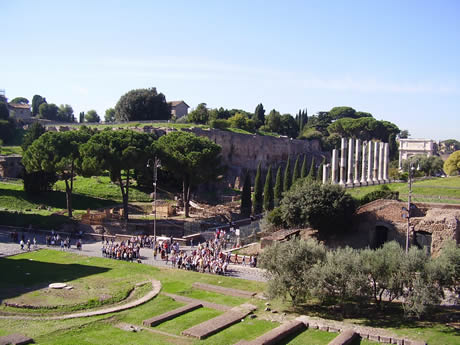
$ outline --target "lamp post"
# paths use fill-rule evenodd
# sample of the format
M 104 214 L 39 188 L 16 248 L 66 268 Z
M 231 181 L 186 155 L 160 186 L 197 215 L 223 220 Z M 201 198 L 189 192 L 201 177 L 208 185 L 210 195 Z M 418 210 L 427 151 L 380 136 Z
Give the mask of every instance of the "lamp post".
M 156 209 L 156 200 L 157 180 L 157 168 L 160 167 L 160 160 L 155 156 L 154 160 L 150 159 L 147 162 L 146 167 L 148 168 L 153 167 L 153 178 L 154 196 L 154 224 L 153 222 L 154 228 L 154 243 L 156 247 L 156 218 L 157 214 Z M 153 162 L 153 166 L 152 165 Z
M 408 200 L 407 213 L 408 211 L 407 220 L 406 243 L 406 249 L 405 247 L 406 254 L 408 253 L 409 245 L 410 222 L 411 211 L 412 207 L 411 203 L 412 189 L 412 180 L 415 169 L 414 164 L 412 161 L 409 166 L 408 177 L 408 185 L 409 189 Z

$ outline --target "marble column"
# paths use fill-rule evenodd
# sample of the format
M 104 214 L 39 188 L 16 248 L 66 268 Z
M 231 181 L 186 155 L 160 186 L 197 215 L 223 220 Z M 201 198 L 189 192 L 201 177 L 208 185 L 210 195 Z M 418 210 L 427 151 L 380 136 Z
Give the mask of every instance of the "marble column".
M 339 184 L 341 185 L 345 185 L 346 179 L 345 181 L 346 175 L 346 158 L 347 146 L 347 142 L 346 138 L 342 138 L 341 141 L 341 148 L 340 167 L 340 179 Z
M 389 181 L 388 171 L 389 169 L 389 143 L 384 143 L 384 151 L 383 170 L 383 179 L 385 183 L 388 183 Z
M 379 144 L 378 142 L 374 142 L 373 145 L 373 159 L 374 157 L 373 164 L 373 180 L 374 184 L 379 184 L 378 175 L 379 154 Z
M 373 183 L 373 175 L 372 177 L 373 169 L 373 142 L 371 141 L 369 141 L 368 146 L 368 152 L 367 177 L 367 183 L 370 185 L 374 184 Z
M 331 171 L 331 183 L 333 184 L 337 184 L 338 182 L 338 151 L 337 149 L 333 149 L 332 152 Z
M 354 160 L 354 139 L 350 138 L 349 140 L 348 155 L 348 164 L 347 183 L 346 181 L 347 186 L 353 186 L 353 176 L 354 168 L 353 170 Z
M 330 164 L 329 166 L 329 164 L 325 164 L 323 165 L 322 178 L 322 183 L 324 184 L 328 183 L 329 171 Z
M 355 142 L 355 148 L 354 167 L 354 185 L 360 186 L 359 171 L 359 167 L 361 152 L 361 141 L 360 139 L 356 139 Z
M 384 153 L 384 143 L 382 142 L 380 142 L 378 147 L 379 149 L 379 158 L 378 173 L 378 177 L 379 183 L 384 183 L 383 176 L 383 171 Z
M 361 176 L 360 183 L 363 187 L 363 185 L 367 185 L 367 181 L 366 177 L 367 169 L 366 171 L 367 165 L 367 143 L 368 145 L 367 141 L 364 141 L 362 145 L 362 155 Z

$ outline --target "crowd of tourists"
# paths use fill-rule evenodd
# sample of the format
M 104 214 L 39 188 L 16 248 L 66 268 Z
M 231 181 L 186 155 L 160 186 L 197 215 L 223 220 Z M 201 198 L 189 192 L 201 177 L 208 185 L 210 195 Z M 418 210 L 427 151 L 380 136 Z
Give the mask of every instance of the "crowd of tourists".
M 172 267 L 201 272 L 206 272 L 225 275 L 228 270 L 229 263 L 240 263 L 238 256 L 230 253 L 223 253 L 227 246 L 228 240 L 225 230 L 217 229 L 214 238 L 199 244 L 194 250 L 193 247 L 190 253 L 180 250 L 178 242 L 166 241 L 159 242 L 154 249 L 154 257 L 155 261 L 159 252 L 161 257 L 166 263 L 171 262 Z M 251 256 L 246 263 L 246 257 L 242 256 L 241 264 L 256 267 L 257 263 L 257 257 Z
M 115 238 L 102 236 L 102 255 L 105 257 L 121 260 L 141 262 L 141 258 L 140 251 L 141 248 L 150 248 L 154 247 L 154 240 L 149 236 L 141 235 L 139 236 L 133 236 L 126 240 L 121 241 L 120 243 L 115 242 Z

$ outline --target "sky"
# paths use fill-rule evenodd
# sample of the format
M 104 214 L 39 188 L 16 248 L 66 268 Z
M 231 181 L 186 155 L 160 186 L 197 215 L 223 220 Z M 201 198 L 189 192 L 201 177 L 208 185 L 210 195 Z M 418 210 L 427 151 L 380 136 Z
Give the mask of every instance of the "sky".
M 237 108 L 252 112 L 261 102 L 268 113 L 271 109 L 293 114 L 307 107 L 309 115 L 338 106 L 350 106 L 358 110 L 372 113 L 376 119 L 391 121 L 401 129 L 408 129 L 412 137 L 440 140 L 460 138 L 460 0 L 416 1 L 403 0 L 395 1 L 273 1 L 267 0 L 197 1 L 119 1 L 115 0 L 45 1 L 0 0 L 0 20 L 2 31 L 0 43 L 0 85 L 9 99 L 21 96 L 31 100 L 35 93 L 45 97 L 49 103 L 70 104 L 76 113 L 95 109 L 102 118 L 107 108 L 114 107 L 121 96 L 132 89 L 155 87 L 166 96 L 167 101 L 183 100 L 193 108 L 204 101 L 209 107 Z

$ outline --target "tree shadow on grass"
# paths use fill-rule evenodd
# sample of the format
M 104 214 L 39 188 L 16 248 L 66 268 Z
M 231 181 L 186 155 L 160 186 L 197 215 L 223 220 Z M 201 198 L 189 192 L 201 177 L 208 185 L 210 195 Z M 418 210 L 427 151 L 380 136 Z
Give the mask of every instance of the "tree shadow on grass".
M 38 195 L 28 195 L 25 191 L 17 190 L 9 190 L 5 189 L 1 191 L 3 196 L 13 198 L 19 201 L 27 202 L 36 205 L 35 207 L 42 205 L 46 207 L 65 209 L 67 208 L 66 200 L 66 193 L 62 191 L 51 191 Z M 80 194 L 72 193 L 72 205 L 74 210 L 96 209 L 114 205 L 120 203 L 115 200 L 105 199 L 100 199 Z
M 1 225 L 5 225 L 21 227 L 28 227 L 31 223 L 36 228 L 50 229 L 57 228 L 64 224 L 71 222 L 74 222 L 74 220 L 70 219 L 65 215 L 54 214 L 48 215 L 35 214 L 31 213 L 12 212 L 4 211 L 0 211 L 0 220 Z
M 0 304 L 3 300 L 18 297 L 24 293 L 41 289 L 54 282 L 65 282 L 92 275 L 107 272 L 110 268 L 90 266 L 79 264 L 62 264 L 36 261 L 32 261 L 28 259 L 22 259 L 0 258 L 0 272 L 2 272 L 2 278 L 0 281 Z

